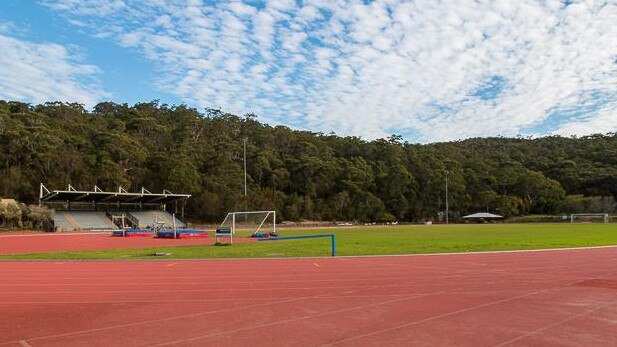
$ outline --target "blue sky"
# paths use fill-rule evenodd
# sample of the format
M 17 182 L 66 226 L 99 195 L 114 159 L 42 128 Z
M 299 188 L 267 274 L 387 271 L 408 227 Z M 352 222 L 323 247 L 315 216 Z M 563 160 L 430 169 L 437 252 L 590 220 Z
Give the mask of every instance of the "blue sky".
M 169 104 L 183 103 L 197 108 L 214 107 L 238 114 L 254 112 L 262 121 L 321 132 L 360 136 L 370 140 L 395 133 L 412 142 L 429 142 L 481 136 L 546 135 L 550 134 L 579 135 L 617 131 L 617 1 L 483 1 L 462 0 L 456 2 L 384 0 L 380 1 L 308 0 L 221 1 L 181 0 L 134 1 L 124 0 L 2 0 L 0 8 L 0 98 L 36 103 L 54 100 L 79 102 L 91 107 L 101 100 L 132 103 L 156 99 Z
M 87 31 L 68 24 L 66 20 L 50 9 L 40 5 L 33 1 L 13 0 L 3 0 L 0 4 L 0 23 L 10 23 L 12 36 L 26 41 L 38 43 L 53 43 L 62 45 L 72 50 L 74 54 L 82 55 L 80 61 L 100 67 L 102 73 L 96 74 L 96 78 L 100 81 L 101 86 L 108 91 L 111 101 L 133 103 L 158 99 L 172 103 L 181 103 L 181 99 L 174 95 L 165 93 L 152 87 L 155 71 L 154 63 L 144 58 L 137 52 L 124 49 L 111 41 L 92 37 Z M 44 96 L 41 100 L 52 100 L 54 95 Z

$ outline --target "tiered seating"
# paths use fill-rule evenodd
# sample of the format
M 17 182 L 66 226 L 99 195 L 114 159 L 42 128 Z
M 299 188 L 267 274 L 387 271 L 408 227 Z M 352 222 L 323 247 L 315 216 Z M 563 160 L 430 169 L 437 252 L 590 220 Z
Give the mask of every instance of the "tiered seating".
M 120 216 L 123 214 L 114 212 L 80 211 L 56 211 L 54 215 L 54 221 L 57 230 L 69 231 L 72 230 L 114 230 L 119 228 L 112 221 L 111 216 L 117 215 Z M 163 211 L 145 211 L 137 212 L 125 213 L 127 227 L 141 228 L 154 227 L 158 220 L 160 228 L 173 228 L 173 217 L 170 213 Z M 176 218 L 176 228 L 185 228 L 186 224 Z
M 107 216 L 105 212 L 87 211 L 60 211 L 55 213 L 54 218 L 55 225 L 58 230 L 112 230 L 117 228 Z
M 153 227 L 156 225 L 157 221 L 163 224 L 159 227 L 168 228 L 173 228 L 173 216 L 169 213 L 165 211 L 142 211 L 140 212 L 131 212 L 131 214 L 138 222 L 140 228 Z M 176 218 L 175 223 L 177 228 L 182 228 L 186 227 L 185 223 Z
M 79 228 L 78 224 L 71 221 L 69 216 L 66 215 L 71 213 L 70 212 L 64 211 L 59 211 L 55 212 L 53 217 L 56 229 L 60 231 L 66 231 L 75 230 Z
M 117 227 L 122 228 L 123 226 L 122 222 L 122 218 L 124 218 L 124 227 L 127 228 L 136 228 L 138 227 L 138 223 L 130 213 L 126 212 L 125 212 L 108 211 L 106 215 Z

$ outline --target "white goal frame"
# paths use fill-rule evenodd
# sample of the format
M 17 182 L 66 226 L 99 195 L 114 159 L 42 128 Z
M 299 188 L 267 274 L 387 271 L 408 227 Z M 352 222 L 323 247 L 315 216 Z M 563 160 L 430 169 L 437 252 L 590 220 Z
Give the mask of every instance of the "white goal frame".
M 272 216 L 272 224 L 273 232 L 276 233 L 276 211 L 244 211 L 242 212 L 229 212 L 223 221 L 220 225 L 222 228 L 225 224 L 231 217 L 231 233 L 234 234 L 236 233 L 236 216 L 239 215 L 260 214 L 264 214 L 264 216 L 256 230 L 252 234 L 257 234 L 261 229 L 270 216 Z
M 603 223 L 606 224 L 609 222 L 609 214 L 607 213 L 574 213 L 570 215 L 570 222 L 572 225 L 575 221 L 575 217 L 602 217 L 603 219 Z

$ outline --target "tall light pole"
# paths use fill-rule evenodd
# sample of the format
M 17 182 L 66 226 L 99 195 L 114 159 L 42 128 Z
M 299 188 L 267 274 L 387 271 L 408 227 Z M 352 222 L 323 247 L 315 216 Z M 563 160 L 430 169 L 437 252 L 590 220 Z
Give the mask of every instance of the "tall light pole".
M 243 144 L 244 152 L 243 150 L 244 156 L 243 154 L 244 160 L 244 188 L 245 206 L 245 212 L 247 209 L 247 165 L 246 148 L 247 138 L 244 138 Z
M 445 207 L 446 211 L 445 214 L 446 224 L 450 223 L 449 222 L 449 211 L 448 192 L 448 177 L 449 171 L 446 170 L 445 173 Z

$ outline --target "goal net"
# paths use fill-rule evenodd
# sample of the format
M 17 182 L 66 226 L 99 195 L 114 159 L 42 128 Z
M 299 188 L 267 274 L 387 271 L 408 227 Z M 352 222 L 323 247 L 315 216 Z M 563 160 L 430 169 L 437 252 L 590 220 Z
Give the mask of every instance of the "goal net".
M 608 223 L 609 219 L 609 213 L 578 213 L 576 214 L 570 214 L 570 223 Z
M 227 227 L 231 228 L 232 234 L 236 234 L 238 232 L 249 234 L 257 234 L 276 233 L 276 211 L 245 211 L 243 212 L 232 212 L 228 213 L 223 221 L 220 225 L 220 227 Z

